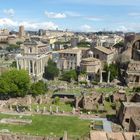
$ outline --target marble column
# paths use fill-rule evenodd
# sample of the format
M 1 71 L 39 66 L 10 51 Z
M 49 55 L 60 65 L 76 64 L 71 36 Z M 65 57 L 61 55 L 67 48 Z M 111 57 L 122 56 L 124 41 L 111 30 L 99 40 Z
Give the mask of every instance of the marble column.
M 42 58 L 41 60 L 41 72 L 42 74 L 42 69 L 43 65 Z
M 34 64 L 34 60 L 32 60 L 32 63 L 33 75 L 35 75 L 35 71 Z
M 17 68 L 19 71 L 19 60 L 17 58 L 16 62 Z
M 30 60 L 28 60 L 28 68 L 29 76 L 31 72 L 30 71 Z
M 102 71 L 100 68 L 100 83 L 102 83 L 103 82 Z
M 39 75 L 39 61 L 37 59 L 36 64 L 36 75 Z
M 107 83 L 110 83 L 110 74 L 111 74 L 109 70 L 108 73 L 108 78 Z
M 26 62 L 24 58 L 23 60 L 23 64 L 25 65 L 23 67 L 26 71 Z

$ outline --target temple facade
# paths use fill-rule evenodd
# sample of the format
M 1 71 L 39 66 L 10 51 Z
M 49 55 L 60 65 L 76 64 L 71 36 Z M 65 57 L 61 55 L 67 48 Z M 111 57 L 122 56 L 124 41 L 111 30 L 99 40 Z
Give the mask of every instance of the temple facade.
M 32 40 L 26 40 L 22 46 L 21 47 L 23 51 L 22 54 L 18 54 L 16 58 L 17 65 L 17 69 L 22 69 L 27 70 L 32 80 L 32 81 L 36 81 L 41 80 L 44 72 L 44 69 L 48 62 L 48 60 L 51 56 L 51 53 L 49 51 L 48 46 L 47 44 L 43 44 L 40 42 L 39 42 Z
M 80 65 L 80 61 L 81 63 L 82 58 L 86 58 L 90 49 L 88 48 L 80 48 L 74 47 L 76 48 L 62 50 L 58 52 L 59 56 L 58 63 L 57 62 L 57 67 L 61 70 L 65 70 L 76 69 L 78 65 L 79 67 Z

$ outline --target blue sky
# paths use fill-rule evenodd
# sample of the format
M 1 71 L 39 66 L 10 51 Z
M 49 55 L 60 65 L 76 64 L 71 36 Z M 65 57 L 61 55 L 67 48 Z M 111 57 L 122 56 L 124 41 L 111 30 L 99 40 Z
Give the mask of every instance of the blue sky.
M 16 29 L 20 25 L 24 25 L 26 29 L 34 30 L 38 30 L 39 28 L 50 29 L 67 29 L 77 31 L 92 31 L 107 30 L 112 31 L 110 30 L 117 31 L 121 30 L 124 31 L 133 31 L 140 32 L 140 0 L 84 0 L 0 0 L 0 28 L 7 27 L 11 29 Z

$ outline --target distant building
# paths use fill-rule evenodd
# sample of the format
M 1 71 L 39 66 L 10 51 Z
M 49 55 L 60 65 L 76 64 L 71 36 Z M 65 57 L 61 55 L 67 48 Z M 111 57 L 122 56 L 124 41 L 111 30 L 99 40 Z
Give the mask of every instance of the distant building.
M 19 26 L 19 38 L 21 38 L 25 36 L 24 26 Z
M 116 44 L 124 40 L 122 36 L 118 36 L 118 35 L 113 34 L 111 35 L 101 35 L 95 36 L 92 43 L 94 47 L 100 46 L 109 48 L 114 46 Z
M 89 81 L 91 78 L 92 80 L 96 78 L 96 74 L 99 73 L 99 72 L 101 68 L 101 61 L 98 59 L 91 57 L 86 58 L 82 59 L 80 65 L 81 71 L 85 71 L 87 73 Z
M 9 31 L 7 29 L 3 29 L 1 30 L 0 31 L 0 43 L 7 43 L 8 41 Z
M 108 49 L 104 47 L 99 46 L 97 47 L 92 47 L 91 49 L 93 52 L 93 56 L 96 58 L 101 60 L 103 62 L 107 62 L 105 63 L 110 64 L 114 61 L 115 51 L 115 50 Z
M 65 70 L 76 69 L 78 65 L 79 67 L 80 65 L 80 61 L 81 63 L 82 58 L 86 58 L 89 50 L 89 48 L 79 48 L 75 47 L 77 48 L 67 49 L 57 52 L 59 53 L 59 57 L 57 65 L 60 70 Z
M 47 65 L 49 57 L 50 57 L 50 54 L 48 50 L 48 46 L 45 44 L 41 44 L 43 43 L 32 40 L 26 40 L 23 45 L 22 47 L 23 49 L 23 53 L 19 55 L 18 54 L 16 58 L 17 64 L 17 69 L 23 69 L 27 70 L 29 74 L 33 81 L 37 81 L 41 79 L 42 79 L 42 78 L 44 71 L 44 67 Z
M 73 36 L 75 34 L 72 32 L 59 30 L 45 30 L 45 35 L 49 37 L 54 37 L 67 36 Z
M 72 47 L 77 47 L 78 41 L 79 41 L 78 38 L 74 37 L 76 38 L 72 37 L 74 38 L 71 38 L 71 47 L 74 48 Z

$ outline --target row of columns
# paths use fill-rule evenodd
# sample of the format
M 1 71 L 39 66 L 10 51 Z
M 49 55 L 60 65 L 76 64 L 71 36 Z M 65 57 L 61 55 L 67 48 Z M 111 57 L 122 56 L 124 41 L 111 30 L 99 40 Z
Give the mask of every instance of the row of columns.
M 18 71 L 20 69 L 25 69 L 26 71 L 28 67 L 28 71 L 29 75 L 33 74 L 34 75 L 39 75 L 43 73 L 44 69 L 43 64 L 43 60 L 41 59 L 37 60 L 23 59 L 17 59 L 16 62 Z
M 103 81 L 103 78 L 102 73 L 103 73 L 101 69 L 100 70 L 100 83 L 104 82 Z M 109 70 L 108 73 L 107 83 L 110 83 L 110 76 L 111 74 Z

